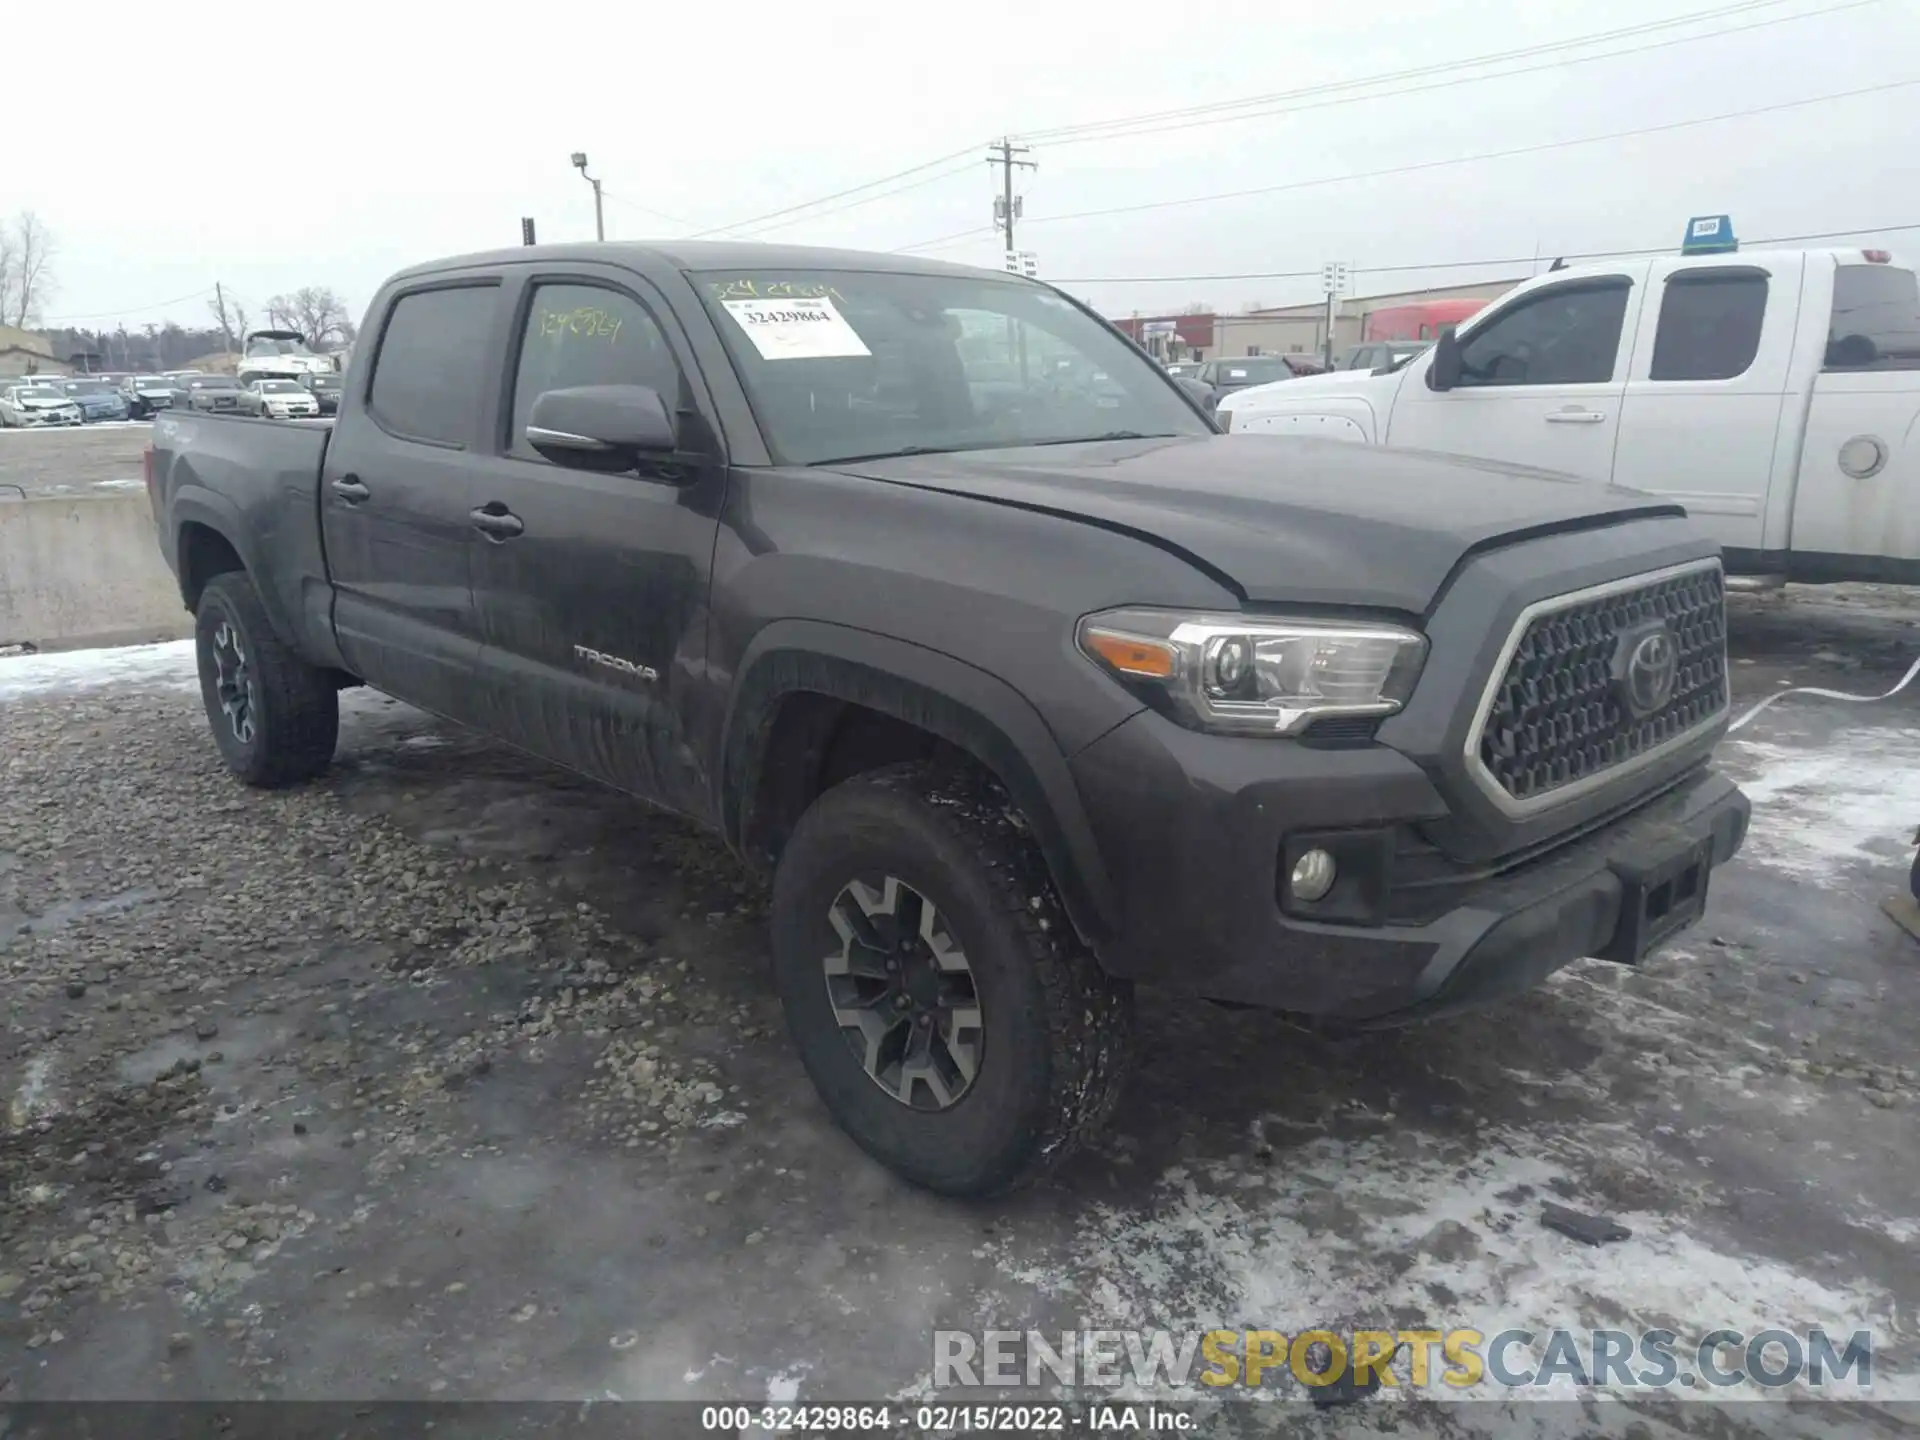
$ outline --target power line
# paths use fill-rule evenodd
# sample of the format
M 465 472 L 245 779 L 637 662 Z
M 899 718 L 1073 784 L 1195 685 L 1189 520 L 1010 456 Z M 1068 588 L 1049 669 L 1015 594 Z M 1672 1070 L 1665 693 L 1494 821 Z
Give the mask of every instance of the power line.
M 1284 272 L 1136 277 L 1071 278 L 1052 281 L 1058 285 L 1081 285 L 1137 283 L 1193 284 L 1212 282 L 1319 279 L 1322 272 L 1316 269 Z M 1465 268 L 1534 266 L 1540 257 L 1533 256 L 1355 266 L 1352 273 L 1383 275 Z M 1741 241 L 1743 251 L 1860 236 L 1920 232 L 1920 223 L 1857 227 L 1852 229 L 1770 237 Z M 1674 254 L 1669 246 L 1651 246 L 1639 248 L 1590 252 L 1559 252 L 1557 258 L 1568 261 L 1594 261 Z M 1216 324 L 1272 323 L 1271 314 L 1213 315 Z
M 974 147 L 970 146 L 965 149 L 953 152 L 863 184 L 849 187 L 812 200 L 791 205 L 737 222 L 701 230 L 688 238 L 701 238 L 726 232 L 742 230 L 765 221 L 807 210 L 906 178 L 974 154 Z
M 875 202 L 963 175 L 974 174 L 973 165 L 969 162 L 895 187 L 860 197 L 830 208 L 768 226 L 745 231 L 730 238 L 751 239 L 802 224 L 836 215 Z M 728 227 L 737 231 L 741 227 Z
M 1149 135 L 1422 93 L 1634 55 L 1862 8 L 1882 0 L 1848 0 L 1821 8 L 1687 36 L 1670 37 L 1650 44 L 1585 56 L 1562 56 L 1537 64 L 1486 75 L 1456 75 L 1430 83 L 1377 92 L 1371 87 L 1503 63 L 1777 6 L 1788 0 L 1748 0 L 1716 9 L 1514 50 L 1207 105 L 1148 113 L 1102 122 L 1026 133 L 1026 138 L 1054 145 L 1072 145 Z
M 1903 89 L 1920 84 L 1920 79 L 1907 79 L 1790 101 L 1593 136 L 1575 138 L 1361 172 L 1190 197 L 1147 202 L 1054 215 L 1025 217 L 1027 223 L 1050 223 L 1195 205 L 1357 181 L 1390 177 L 1484 161 L 1511 158 L 1664 133 Z
M 638 203 L 602 189 L 603 198 L 625 207 L 681 227 L 690 229 L 694 227 L 695 222 Z
M 889 253 L 902 254 L 940 247 L 957 240 L 996 233 L 996 226 L 976 226 L 970 228 L 906 246 L 894 247 Z
M 188 294 L 164 301 L 146 305 L 82 314 L 70 314 L 46 318 L 40 323 L 51 326 L 65 326 L 66 322 L 103 319 L 117 319 L 167 308 L 212 294 L 215 287 L 210 285 Z

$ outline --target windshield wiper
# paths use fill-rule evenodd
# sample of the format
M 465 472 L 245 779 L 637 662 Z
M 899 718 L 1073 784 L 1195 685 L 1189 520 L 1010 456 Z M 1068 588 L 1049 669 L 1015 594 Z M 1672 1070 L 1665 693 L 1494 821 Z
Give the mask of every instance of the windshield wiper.
M 1121 441 L 1157 438 L 1180 438 L 1169 432 L 1148 433 L 1129 430 L 1114 430 L 1097 435 L 1027 442 L 1035 447 L 1095 443 L 1106 441 Z
M 805 463 L 810 467 L 828 466 L 892 458 L 955 453 L 991 447 L 973 445 L 943 446 L 906 445 L 897 448 L 876 452 L 852 455 L 829 457 Z

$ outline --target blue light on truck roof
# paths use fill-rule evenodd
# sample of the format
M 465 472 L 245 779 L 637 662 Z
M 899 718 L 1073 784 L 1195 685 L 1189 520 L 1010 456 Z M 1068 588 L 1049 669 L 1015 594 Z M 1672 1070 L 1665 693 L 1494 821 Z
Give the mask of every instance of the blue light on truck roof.
M 1724 215 L 1694 217 L 1689 220 L 1681 251 L 1683 255 L 1736 252 L 1738 246 L 1730 216 Z

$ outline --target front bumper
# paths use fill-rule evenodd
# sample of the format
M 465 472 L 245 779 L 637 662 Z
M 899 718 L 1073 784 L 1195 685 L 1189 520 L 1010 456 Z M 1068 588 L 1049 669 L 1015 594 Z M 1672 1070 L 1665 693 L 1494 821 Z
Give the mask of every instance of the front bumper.
M 1564 841 L 1525 851 L 1518 860 L 1454 867 L 1437 881 L 1431 848 L 1418 855 L 1420 830 L 1448 816 L 1444 801 L 1419 766 L 1382 744 L 1321 748 L 1299 743 L 1199 735 L 1148 712 L 1133 717 L 1073 758 L 1073 770 L 1122 909 L 1116 940 L 1100 951 L 1110 971 L 1220 1000 L 1252 1004 L 1361 1028 L 1395 1025 L 1475 1007 L 1523 991 L 1581 956 L 1637 962 L 1699 916 L 1711 870 L 1731 857 L 1744 840 L 1751 806 L 1734 784 L 1702 767 Z M 1328 895 L 1316 919 L 1282 893 L 1303 836 L 1342 855 L 1353 883 Z
M 23 428 L 56 427 L 74 426 L 83 423 L 80 411 L 57 412 L 37 411 L 29 411 L 22 414 L 20 422 Z

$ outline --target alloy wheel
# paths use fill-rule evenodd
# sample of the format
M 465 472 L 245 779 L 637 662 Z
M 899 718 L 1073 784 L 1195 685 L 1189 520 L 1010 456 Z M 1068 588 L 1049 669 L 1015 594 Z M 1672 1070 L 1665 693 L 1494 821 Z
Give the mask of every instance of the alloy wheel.
M 235 738 L 244 744 L 251 744 L 255 734 L 253 677 L 239 632 L 229 621 L 221 620 L 212 635 L 212 656 L 216 673 L 215 686 L 217 699 Z
M 860 878 L 844 886 L 829 907 L 828 920 L 842 944 L 822 960 L 829 1001 L 841 1032 L 870 1079 L 895 1100 L 918 1111 L 946 1111 L 966 1093 L 978 1072 L 984 1039 L 980 1001 L 967 957 L 932 901 L 897 877 L 888 874 L 877 887 Z

